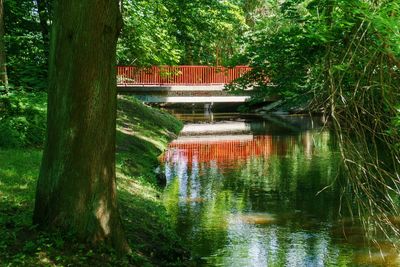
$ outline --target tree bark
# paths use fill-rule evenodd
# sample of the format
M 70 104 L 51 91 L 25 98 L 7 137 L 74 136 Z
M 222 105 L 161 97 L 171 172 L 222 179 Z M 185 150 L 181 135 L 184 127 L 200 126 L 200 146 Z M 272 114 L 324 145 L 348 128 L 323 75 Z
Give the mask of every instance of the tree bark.
M 0 86 L 4 86 L 4 87 L 7 91 L 8 85 L 8 79 L 6 63 L 6 54 L 4 38 L 5 34 L 4 23 L 4 9 L 3 0 L 0 0 Z
M 95 245 L 104 242 L 112 245 L 119 252 L 130 252 L 123 229 L 117 205 L 116 190 L 115 155 L 116 123 L 116 74 L 115 70 L 116 54 L 116 42 L 122 23 L 117 0 L 57 0 L 55 4 L 50 48 L 47 132 L 46 143 L 37 188 L 33 223 L 46 230 L 59 229 L 74 233 L 81 240 Z

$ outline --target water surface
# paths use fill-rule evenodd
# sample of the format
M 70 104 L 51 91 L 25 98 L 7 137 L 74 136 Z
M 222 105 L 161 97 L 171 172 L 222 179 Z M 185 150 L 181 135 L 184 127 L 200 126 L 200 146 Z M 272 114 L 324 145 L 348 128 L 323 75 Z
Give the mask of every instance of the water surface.
M 163 165 L 167 178 L 167 187 L 165 192 L 164 201 L 178 232 L 190 248 L 198 265 L 211 266 L 399 266 L 399 257 L 390 243 L 380 240 L 380 249 L 368 244 L 361 226 L 348 218 L 340 205 L 340 187 L 336 182 L 340 161 L 331 135 L 324 125 L 324 119 L 296 116 L 242 117 L 237 114 L 181 114 L 177 116 L 186 122 L 185 127 L 178 139 L 171 144 L 165 155 Z

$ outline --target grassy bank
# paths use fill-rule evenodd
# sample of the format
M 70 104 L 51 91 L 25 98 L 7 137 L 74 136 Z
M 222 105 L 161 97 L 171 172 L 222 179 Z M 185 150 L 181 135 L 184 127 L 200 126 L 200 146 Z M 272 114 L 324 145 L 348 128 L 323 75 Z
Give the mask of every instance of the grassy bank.
M 120 97 L 119 102 L 117 137 L 118 150 L 117 159 L 117 177 L 120 201 L 120 207 L 127 235 L 132 248 L 140 258 L 141 263 L 151 263 L 157 266 L 166 265 L 179 265 L 184 262 L 184 258 L 188 256 L 179 242 L 176 234 L 169 225 L 167 214 L 161 200 L 161 193 L 155 169 L 158 164 L 158 158 L 167 145 L 182 128 L 182 124 L 171 115 L 145 106 L 129 97 Z
M 114 253 L 105 247 L 94 250 L 78 243 L 70 237 L 56 233 L 49 234 L 39 232 L 30 224 L 34 205 L 34 196 L 36 183 L 41 157 L 41 150 L 30 148 L 0 148 L 0 266 L 84 266 L 88 265 L 111 266 L 174 266 L 185 265 L 185 261 L 188 255 L 181 244 L 176 234 L 169 225 L 168 217 L 160 199 L 161 191 L 154 170 L 158 163 L 157 158 L 165 148 L 168 143 L 179 131 L 182 124 L 170 115 L 145 106 L 127 96 L 119 97 L 117 140 L 118 149 L 117 160 L 117 179 L 121 213 L 128 239 L 133 251 L 132 255 L 121 259 L 117 258 Z

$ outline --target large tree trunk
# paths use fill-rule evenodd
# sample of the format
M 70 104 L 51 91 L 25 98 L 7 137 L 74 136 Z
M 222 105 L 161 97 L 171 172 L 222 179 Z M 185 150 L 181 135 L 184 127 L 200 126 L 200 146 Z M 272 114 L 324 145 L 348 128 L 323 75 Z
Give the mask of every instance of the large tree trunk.
M 59 0 L 55 2 L 49 65 L 48 116 L 48 132 L 37 189 L 33 222 L 45 229 L 53 228 L 75 233 L 82 240 L 95 244 L 105 242 L 110 244 L 119 251 L 129 251 L 117 206 L 116 190 L 115 157 L 116 117 L 116 75 L 115 71 L 116 51 L 116 42 L 122 21 L 119 13 L 118 0 Z
M 0 0 L 0 86 L 4 86 L 7 91 L 8 84 L 8 80 L 6 62 L 6 53 L 4 39 L 5 32 L 4 27 L 4 9 L 3 0 Z

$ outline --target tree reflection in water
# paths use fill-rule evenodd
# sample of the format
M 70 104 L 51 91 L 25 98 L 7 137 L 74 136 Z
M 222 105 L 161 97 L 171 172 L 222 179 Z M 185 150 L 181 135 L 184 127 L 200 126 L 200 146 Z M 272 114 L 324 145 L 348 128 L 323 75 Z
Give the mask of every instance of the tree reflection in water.
M 267 121 L 261 120 L 246 122 L 249 132 L 229 133 L 229 122 L 224 122 L 225 132 L 201 133 L 186 135 L 171 144 L 164 157 L 164 165 L 168 183 L 165 195 L 165 204 L 174 221 L 176 229 L 188 243 L 196 257 L 204 259 L 204 265 L 241 266 L 353 266 L 368 264 L 387 266 L 399 264 L 397 254 L 389 245 L 380 253 L 374 248 L 366 245 L 364 232 L 360 225 L 349 220 L 346 213 L 339 215 L 342 191 L 339 183 L 335 183 L 340 167 L 340 156 L 328 131 L 314 125 L 309 118 L 291 118 L 288 127 Z M 215 125 L 207 129 L 216 129 Z M 323 188 L 327 189 L 318 194 Z

